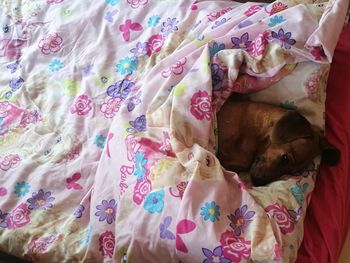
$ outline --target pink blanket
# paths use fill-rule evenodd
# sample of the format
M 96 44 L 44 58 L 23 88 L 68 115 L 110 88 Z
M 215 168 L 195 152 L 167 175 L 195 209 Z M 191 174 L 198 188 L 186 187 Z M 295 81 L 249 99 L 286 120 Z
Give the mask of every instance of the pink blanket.
M 0 250 L 38 262 L 201 262 L 294 261 L 303 235 L 303 221 L 309 199 L 313 190 L 318 158 L 306 169 L 288 180 L 273 183 L 266 187 L 251 188 L 243 183 L 235 173 L 223 170 L 215 155 L 217 144 L 215 114 L 228 96 L 234 92 L 251 93 L 251 99 L 298 109 L 315 125 L 322 127 L 325 95 L 324 88 L 332 55 L 344 20 L 347 0 L 338 0 L 320 4 L 310 1 L 279 1 L 271 4 L 239 3 L 228 1 L 202 1 L 120 0 L 78 1 L 48 0 L 39 3 L 2 1 L 0 12 L 2 26 L 0 52 L 1 69 L 0 118 Z

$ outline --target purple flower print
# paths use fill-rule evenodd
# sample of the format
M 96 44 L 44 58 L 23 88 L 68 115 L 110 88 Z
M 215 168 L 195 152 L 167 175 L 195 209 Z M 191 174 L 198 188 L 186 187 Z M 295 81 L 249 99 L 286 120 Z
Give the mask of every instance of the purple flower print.
M 132 96 L 132 97 L 128 99 L 127 104 L 127 108 L 129 112 L 133 111 L 136 105 L 140 104 L 141 102 L 140 97 L 142 92 L 140 92 L 134 96 Z
M 282 28 L 280 29 L 279 29 L 278 33 L 277 33 L 273 31 L 271 33 L 272 38 L 277 39 L 280 41 L 282 47 L 287 48 L 285 49 L 290 49 L 292 45 L 294 45 L 296 42 L 296 40 L 292 39 L 291 36 L 292 36 L 291 32 L 286 32 L 286 34 Z
M 28 199 L 27 200 L 28 204 L 29 202 L 28 209 L 32 210 L 37 209 L 45 209 L 52 208 L 53 206 L 52 202 L 56 199 L 55 198 L 51 196 L 51 192 L 50 191 L 46 192 L 42 189 L 40 189 L 37 193 L 35 192 L 32 193 L 32 197 Z
M 85 207 L 84 206 L 80 204 L 76 210 L 75 211 L 73 215 L 75 216 L 73 217 L 80 218 L 81 218 L 84 210 L 85 210 Z
M 134 54 L 135 57 L 147 55 L 147 52 L 148 42 L 144 42 L 143 44 L 140 42 L 139 42 L 135 45 L 137 46 L 129 51 Z
M 220 20 L 215 21 L 214 25 L 210 28 L 214 29 L 222 25 L 228 21 L 229 20 L 231 19 L 229 18 L 230 19 L 224 18 L 223 18 Z
M 215 91 L 219 90 L 221 88 L 223 79 L 224 77 L 224 71 L 220 68 L 218 64 L 212 63 L 214 64 L 211 64 L 212 82 L 214 92 Z
M 7 224 L 6 219 L 9 214 L 7 213 L 5 213 L 0 210 L 0 228 L 7 228 Z
M 138 117 L 133 121 L 130 121 L 129 123 L 132 127 L 127 129 L 128 132 L 133 133 L 146 131 L 146 119 L 145 115 L 142 115 Z
M 178 27 L 176 26 L 178 23 L 177 19 L 175 18 L 167 18 L 166 22 L 164 22 L 162 23 L 163 27 L 161 30 L 161 32 L 164 36 L 168 36 L 169 34 L 174 32 L 178 30 Z
M 252 41 L 249 41 L 249 36 L 248 32 L 245 32 L 240 38 L 236 37 L 232 37 L 231 40 L 231 41 L 233 44 L 233 48 L 239 48 L 245 50 L 251 45 Z
M 97 211 L 94 216 L 98 216 L 100 222 L 106 220 L 108 224 L 112 224 L 115 220 L 117 204 L 114 198 L 109 201 L 103 199 L 101 205 L 97 205 L 96 207 Z
M 223 256 L 223 251 L 222 246 L 218 246 L 212 251 L 206 248 L 202 248 L 203 253 L 206 257 L 206 259 L 202 262 L 205 263 L 230 263 L 231 261 Z
M 120 97 L 118 98 L 124 99 L 127 97 L 135 83 L 127 79 L 123 79 L 123 80 L 117 82 L 113 85 L 109 86 L 107 89 L 107 95 L 113 98 Z
M 253 221 L 252 219 L 256 212 L 252 211 L 248 211 L 248 206 L 244 204 L 241 208 L 237 208 L 234 214 L 229 215 L 228 218 L 231 222 L 230 227 L 234 229 L 234 232 L 236 236 L 240 236 L 243 232 L 245 232 L 250 223 Z

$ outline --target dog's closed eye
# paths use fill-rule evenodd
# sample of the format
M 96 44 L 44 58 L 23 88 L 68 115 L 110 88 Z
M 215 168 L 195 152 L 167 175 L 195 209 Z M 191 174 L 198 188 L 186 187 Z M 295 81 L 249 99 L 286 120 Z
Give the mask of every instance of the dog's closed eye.
M 288 155 L 287 154 L 283 154 L 281 157 L 280 162 L 282 166 L 286 166 L 290 163 L 290 159 Z

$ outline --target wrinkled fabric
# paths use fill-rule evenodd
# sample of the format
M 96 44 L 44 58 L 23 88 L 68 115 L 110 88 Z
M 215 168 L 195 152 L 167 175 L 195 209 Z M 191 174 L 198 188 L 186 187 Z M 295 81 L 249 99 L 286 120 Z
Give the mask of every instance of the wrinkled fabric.
M 232 93 L 242 93 L 257 101 L 261 101 L 301 111 L 313 124 L 323 128 L 325 85 L 333 51 L 345 17 L 345 0 L 317 3 L 310 1 L 280 1 L 269 4 L 251 3 L 242 4 L 230 1 L 170 1 L 132 0 L 78 1 L 48 0 L 44 1 L 1 1 L 1 34 L 0 57 L 1 64 L 0 125 L 0 250 L 37 262 L 201 262 L 294 261 L 303 235 L 303 220 L 313 188 L 319 160 L 315 159 L 307 168 L 287 180 L 275 182 L 266 187 L 250 188 L 234 172 L 224 171 L 215 155 L 217 146 L 215 114 Z

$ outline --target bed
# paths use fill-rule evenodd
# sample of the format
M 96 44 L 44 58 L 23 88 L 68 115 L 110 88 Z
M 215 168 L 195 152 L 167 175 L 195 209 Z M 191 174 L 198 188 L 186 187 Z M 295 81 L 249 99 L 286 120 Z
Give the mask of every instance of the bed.
M 0 109 L 0 251 L 32 262 L 245 262 L 249 261 L 292 262 L 315 257 L 313 225 L 319 226 L 319 246 L 323 245 L 326 262 L 336 262 L 344 238 L 348 214 L 333 218 L 339 225 L 339 235 L 332 239 L 328 221 L 314 220 L 324 211 L 319 207 L 332 204 L 338 199 L 323 199 L 330 189 L 324 175 L 346 173 L 346 131 L 340 141 L 335 135 L 340 122 L 335 116 L 340 106 L 332 96 L 346 91 L 328 85 L 326 110 L 326 82 L 336 44 L 343 27 L 348 1 L 338 0 L 324 3 L 315 1 L 277 1 L 269 4 L 216 1 L 108 0 L 88 3 L 81 1 L 49 0 L 45 1 L 2 1 L 0 11 L 2 25 L 0 51 L 1 72 Z M 286 180 L 255 188 L 245 183 L 233 172 L 224 170 L 216 157 L 217 135 L 215 113 L 232 93 L 246 94 L 251 100 L 265 102 L 291 109 L 297 109 L 314 125 L 324 128 L 324 111 L 328 119 L 327 135 L 342 151 L 342 166 L 331 169 L 324 167 L 316 180 L 320 159 L 316 158 L 308 167 Z M 344 174 L 343 181 L 335 181 L 345 187 L 347 179 Z M 345 202 L 338 206 L 338 213 L 346 206 Z

